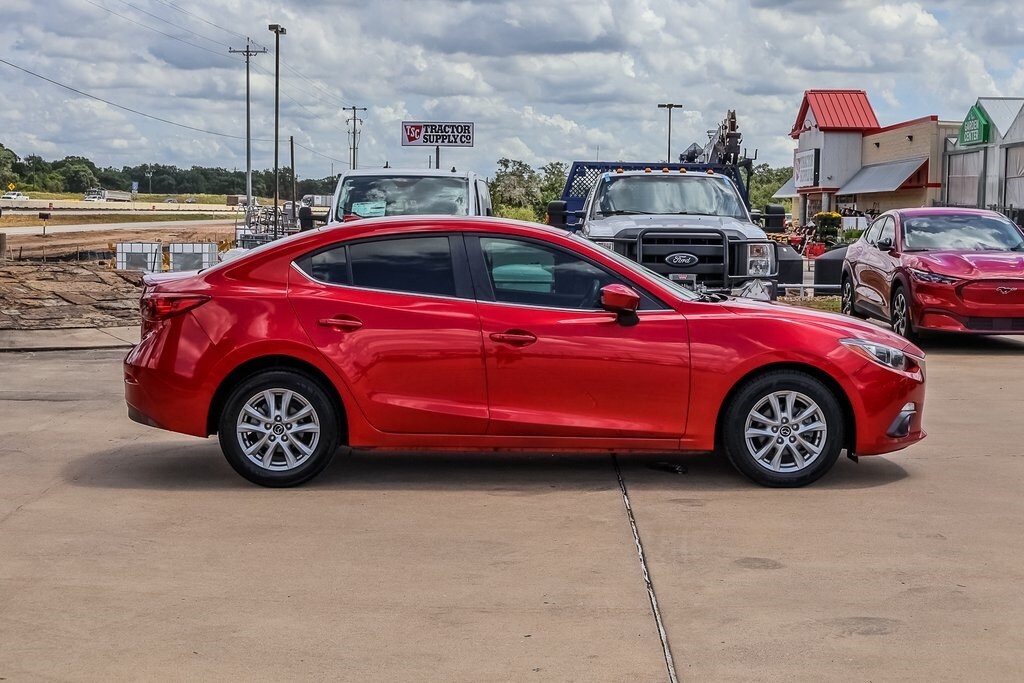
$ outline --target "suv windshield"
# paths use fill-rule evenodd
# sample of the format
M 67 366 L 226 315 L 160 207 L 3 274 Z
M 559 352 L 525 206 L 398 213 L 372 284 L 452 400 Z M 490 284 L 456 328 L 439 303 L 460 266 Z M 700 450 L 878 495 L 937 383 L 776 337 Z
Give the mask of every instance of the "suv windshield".
M 950 250 L 969 251 L 992 250 L 1005 250 L 1024 251 L 1024 236 L 1014 224 L 1003 218 L 970 214 L 952 214 L 905 218 L 903 222 L 904 240 L 904 249 L 914 251 Z
M 337 211 L 338 218 L 348 215 L 367 217 L 402 215 L 468 215 L 469 193 L 467 178 L 432 176 L 353 176 L 343 180 Z
M 683 214 L 725 216 L 747 221 L 749 217 L 742 202 L 729 180 L 723 176 L 651 173 L 642 175 L 608 175 L 596 195 L 593 209 L 595 217 L 622 214 Z

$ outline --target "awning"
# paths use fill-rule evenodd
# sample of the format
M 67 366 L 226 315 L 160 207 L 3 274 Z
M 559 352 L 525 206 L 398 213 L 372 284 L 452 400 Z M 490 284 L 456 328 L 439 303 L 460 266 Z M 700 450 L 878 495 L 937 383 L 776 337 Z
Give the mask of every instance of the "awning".
M 793 176 L 777 191 L 772 196 L 772 198 L 793 198 L 798 196 L 798 195 L 795 185 L 795 176 Z
M 903 161 L 891 162 L 862 167 L 848 182 L 835 193 L 839 195 L 848 195 L 892 191 L 897 189 L 927 161 L 927 156 Z

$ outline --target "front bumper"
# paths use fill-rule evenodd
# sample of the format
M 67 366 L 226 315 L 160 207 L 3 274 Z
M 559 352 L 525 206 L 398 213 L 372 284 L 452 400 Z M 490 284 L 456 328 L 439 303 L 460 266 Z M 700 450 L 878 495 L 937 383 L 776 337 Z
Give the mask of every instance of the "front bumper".
M 962 282 L 954 286 L 915 281 L 912 285 L 913 298 L 913 317 L 916 329 L 974 334 L 1024 334 L 1024 282 L 1004 280 L 983 281 L 976 280 Z M 1005 295 L 998 292 L 1005 281 Z
M 854 377 L 861 406 L 855 411 L 856 435 L 854 450 L 857 455 L 876 455 L 900 450 L 923 439 L 927 434 L 923 428 L 923 417 L 925 401 L 925 370 L 923 361 L 918 370 L 908 374 L 892 372 L 874 365 L 868 365 Z

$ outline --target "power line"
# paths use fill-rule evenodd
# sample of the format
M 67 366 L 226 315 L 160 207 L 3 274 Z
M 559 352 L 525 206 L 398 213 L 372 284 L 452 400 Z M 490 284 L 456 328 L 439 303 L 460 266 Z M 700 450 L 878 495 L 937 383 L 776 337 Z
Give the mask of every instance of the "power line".
M 218 46 L 225 47 L 228 45 L 215 40 L 190 29 L 179 25 L 163 17 L 137 6 L 126 0 L 116 0 L 122 4 L 132 8 L 141 13 L 147 15 L 167 24 L 191 34 L 204 40 L 206 40 Z
M 84 0 L 89 4 L 94 6 L 135 25 L 140 26 L 182 43 L 215 55 L 223 59 L 228 59 L 235 62 L 240 61 L 230 57 L 227 57 L 222 53 L 188 41 L 179 37 L 165 32 L 119 13 L 111 9 L 91 0 Z
M 322 153 L 296 142 L 295 146 L 299 147 L 305 150 L 314 154 L 332 161 L 340 163 L 347 166 L 350 166 L 350 162 L 348 161 L 338 159 Z
M 243 38 L 247 38 L 247 36 L 221 26 L 203 17 L 166 0 L 155 0 L 158 2 L 174 10 L 191 17 L 225 32 L 235 37 Z M 263 47 L 257 44 L 259 47 Z
M 358 126 L 363 120 L 357 117 L 357 111 L 367 111 L 365 107 L 350 106 L 345 108 L 346 110 L 351 109 L 352 113 L 352 117 L 348 120 L 352 125 L 351 136 L 352 134 L 351 159 L 350 168 L 354 169 L 358 168 Z
M 233 139 L 244 140 L 245 137 L 195 127 L 169 120 L 122 105 L 77 89 L 49 78 L 1 58 L 0 62 L 25 73 L 75 93 L 125 111 L 177 127 L 216 136 Z M 265 139 L 254 139 L 254 141 L 265 142 L 273 142 L 273 140 Z

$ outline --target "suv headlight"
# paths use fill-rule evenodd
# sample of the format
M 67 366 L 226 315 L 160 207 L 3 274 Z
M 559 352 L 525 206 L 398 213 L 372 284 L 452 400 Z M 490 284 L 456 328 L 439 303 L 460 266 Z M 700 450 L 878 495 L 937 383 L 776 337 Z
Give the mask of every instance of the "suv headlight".
M 768 276 L 774 269 L 774 249 L 770 243 L 751 243 L 746 245 L 747 257 L 746 270 L 746 274 L 752 276 Z
M 959 281 L 959 278 L 953 277 L 915 268 L 909 268 L 908 270 L 915 279 L 924 282 L 942 284 L 953 284 Z
M 874 362 L 887 368 L 904 372 L 911 370 L 911 363 L 908 357 L 902 350 L 879 343 L 855 338 L 840 339 L 841 344 L 852 351 Z

